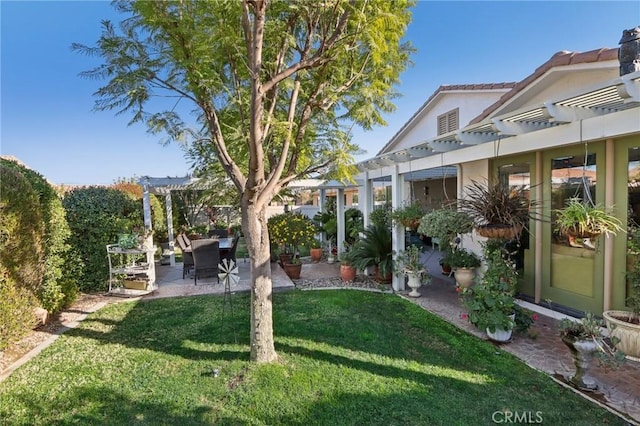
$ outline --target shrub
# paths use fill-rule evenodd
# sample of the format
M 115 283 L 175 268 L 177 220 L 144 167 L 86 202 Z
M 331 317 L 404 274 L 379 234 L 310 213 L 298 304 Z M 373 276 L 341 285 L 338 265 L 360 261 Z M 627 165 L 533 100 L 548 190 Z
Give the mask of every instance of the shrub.
M 40 209 L 44 226 L 44 275 L 42 283 L 37 295 L 41 306 L 50 312 L 57 312 L 77 298 L 77 276 L 75 272 L 75 264 L 79 261 L 71 255 L 71 247 L 68 243 L 71 233 L 65 216 L 65 212 L 60 198 L 53 187 L 42 175 L 15 162 L 2 159 L 2 164 L 17 171 L 27 179 L 39 197 Z
M 35 317 L 33 311 L 37 303 L 35 298 L 32 293 L 23 288 L 17 287 L 15 283 L 8 273 L 7 269 L 0 265 L 0 318 L 3 318 L 0 322 L 0 351 L 6 349 L 10 343 L 15 342 L 29 330 L 35 326 Z
M 40 289 L 44 273 L 44 253 L 42 239 L 44 231 L 38 196 L 26 178 L 18 171 L 0 164 L 0 262 L 5 268 L 7 276 L 18 286 L 27 290 L 36 296 Z
M 97 187 L 87 187 L 73 190 L 66 195 L 63 201 L 67 215 L 67 220 L 72 231 L 71 244 L 76 247 L 84 264 L 84 269 L 80 272 L 79 283 L 80 289 L 84 291 L 98 291 L 105 290 L 108 276 L 108 262 L 106 254 L 106 245 L 117 242 L 119 233 L 128 233 L 136 226 L 143 227 L 142 210 L 139 203 L 131 196 L 113 188 Z

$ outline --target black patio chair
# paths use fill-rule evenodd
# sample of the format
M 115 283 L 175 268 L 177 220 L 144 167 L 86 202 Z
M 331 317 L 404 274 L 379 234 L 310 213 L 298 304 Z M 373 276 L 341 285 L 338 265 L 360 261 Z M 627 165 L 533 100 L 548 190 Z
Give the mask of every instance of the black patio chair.
M 183 269 L 183 280 L 189 272 L 193 269 L 194 265 L 194 261 L 190 245 L 186 243 L 186 238 L 183 234 L 179 234 L 176 238 L 177 243 L 180 248 L 182 253 Z
M 218 266 L 220 262 L 219 241 L 211 239 L 200 239 L 191 241 L 191 246 L 194 263 L 194 285 L 197 285 L 197 281 L 198 277 L 215 276 L 219 284 L 218 270 Z
M 232 260 L 236 265 L 236 251 L 238 243 L 240 236 L 236 236 L 233 240 L 231 248 L 225 252 L 221 255 L 221 259 L 225 259 Z
M 208 237 L 211 238 L 214 236 L 216 236 L 220 238 L 228 238 L 228 230 L 224 229 L 213 229 L 208 231 Z

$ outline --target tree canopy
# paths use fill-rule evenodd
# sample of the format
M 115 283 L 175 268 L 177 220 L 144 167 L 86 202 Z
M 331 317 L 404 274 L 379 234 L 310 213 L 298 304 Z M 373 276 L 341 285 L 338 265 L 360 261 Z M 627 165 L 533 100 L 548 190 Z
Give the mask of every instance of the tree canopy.
M 261 362 L 275 360 L 271 313 L 271 272 L 269 264 L 269 238 L 265 213 L 268 204 L 291 180 L 315 175 L 342 180 L 349 180 L 355 172 L 353 156 L 359 148 L 351 141 L 351 128 L 356 125 L 366 129 L 385 124 L 381 114 L 392 111 L 399 75 L 408 66 L 412 46 L 402 40 L 411 16 L 412 0 L 290 0 L 182 1 L 115 1 L 115 6 L 128 17 L 117 26 L 107 20 L 102 23 L 103 31 L 95 47 L 73 44 L 74 50 L 103 58 L 103 64 L 81 75 L 108 81 L 96 93 L 95 110 L 131 114 L 131 123 L 144 122 L 151 133 L 168 135 L 166 141 L 186 142 L 195 166 L 205 175 L 214 176 L 222 169 L 239 192 L 243 229 L 251 261 L 252 287 L 251 358 Z

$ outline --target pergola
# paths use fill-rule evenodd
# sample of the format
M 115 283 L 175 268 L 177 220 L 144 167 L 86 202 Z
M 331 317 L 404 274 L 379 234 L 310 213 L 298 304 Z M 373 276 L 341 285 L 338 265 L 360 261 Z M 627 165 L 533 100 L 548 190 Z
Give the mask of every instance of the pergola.
M 205 189 L 204 185 L 199 186 L 200 178 L 188 176 L 182 177 L 167 177 L 161 178 L 145 176 L 140 178 L 138 182 L 143 187 L 143 203 L 144 221 L 146 229 L 152 229 L 150 194 L 161 195 L 165 197 L 165 201 L 170 257 L 170 265 L 175 265 L 174 238 L 171 191 L 190 189 Z M 344 213 L 344 189 L 360 187 L 360 184 L 344 184 L 336 180 L 324 181 L 316 179 L 306 179 L 292 182 L 288 187 L 293 188 L 320 189 L 319 208 L 324 209 L 327 190 L 337 190 L 337 212 L 338 252 L 344 251 L 345 230 Z
M 170 265 L 175 265 L 174 239 L 171 190 L 182 190 L 196 187 L 200 179 L 189 176 L 181 177 L 173 177 L 157 178 L 146 176 L 139 179 L 139 183 L 143 189 L 143 207 L 145 228 L 149 230 L 152 229 L 151 214 L 150 194 L 161 195 L 165 195 L 165 205 L 170 253 Z

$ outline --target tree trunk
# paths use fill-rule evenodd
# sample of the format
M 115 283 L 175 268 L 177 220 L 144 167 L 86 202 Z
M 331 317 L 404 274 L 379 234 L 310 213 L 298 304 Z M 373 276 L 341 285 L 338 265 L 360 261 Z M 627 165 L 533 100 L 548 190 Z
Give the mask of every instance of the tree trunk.
M 251 318 L 250 343 L 251 347 L 250 356 L 251 360 L 258 363 L 267 363 L 275 361 L 277 357 L 274 345 L 272 314 L 272 286 L 269 239 L 266 216 L 266 205 L 258 210 L 255 205 L 243 202 L 242 214 L 243 230 L 250 260 L 251 298 Z

